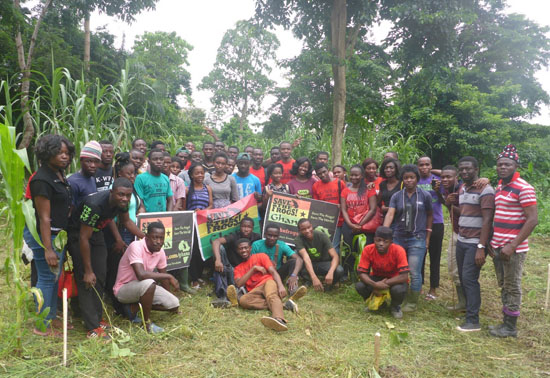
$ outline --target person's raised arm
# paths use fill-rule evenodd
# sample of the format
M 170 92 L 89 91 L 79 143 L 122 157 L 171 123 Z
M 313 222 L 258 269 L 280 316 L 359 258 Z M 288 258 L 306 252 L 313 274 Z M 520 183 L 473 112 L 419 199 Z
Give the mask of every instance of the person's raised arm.
M 504 246 L 501 251 L 501 256 L 506 260 L 508 260 L 512 254 L 516 252 L 517 247 L 530 235 L 538 223 L 538 212 L 537 205 L 534 205 L 523 208 L 526 219 L 516 238 L 509 243 Z
M 321 282 L 316 275 L 313 268 L 311 260 L 305 248 L 300 248 L 298 252 L 303 261 L 303 263 L 305 266 L 306 270 L 310 276 L 314 289 L 319 291 L 323 291 L 325 289 L 324 288 Z
M 51 205 L 50 201 L 47 197 L 41 196 L 34 197 L 34 201 L 40 222 L 40 234 L 45 251 L 45 258 L 48 265 L 52 267 L 57 267 L 59 260 L 58 256 L 53 250 L 51 239 L 51 220 L 50 216 L 51 210 Z
M 83 265 L 84 272 L 83 281 L 88 289 L 89 288 L 96 285 L 96 277 L 93 271 L 91 263 L 91 254 L 90 239 L 94 231 L 92 227 L 84 224 L 80 224 L 79 243 L 79 247 Z

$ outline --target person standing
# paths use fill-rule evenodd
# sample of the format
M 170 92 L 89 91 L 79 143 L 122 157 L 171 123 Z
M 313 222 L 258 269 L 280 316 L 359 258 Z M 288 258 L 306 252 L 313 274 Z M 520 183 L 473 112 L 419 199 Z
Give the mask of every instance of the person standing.
M 251 161 L 250 156 L 246 153 L 241 153 L 237 158 L 237 164 L 238 172 L 233 174 L 236 182 L 239 195 L 240 200 L 241 199 L 253 193 L 255 198 L 261 204 L 262 198 L 262 188 L 259 179 L 255 176 L 251 174 L 249 170 Z
M 313 169 L 312 164 L 309 158 L 305 157 L 299 157 L 294 163 L 290 172 L 293 177 L 288 183 L 289 188 L 291 194 L 297 195 L 301 197 L 308 198 L 313 198 L 313 185 L 317 180 L 312 177 Z
M 498 285 L 501 289 L 501 297 L 503 305 L 503 323 L 490 328 L 490 335 L 497 337 L 517 337 L 517 320 L 520 314 L 521 298 L 522 293 L 521 282 L 524 262 L 529 248 L 527 239 L 538 223 L 537 199 L 534 188 L 526 181 L 522 179 L 517 171 L 519 164 L 519 156 L 515 146 L 510 144 L 499 154 L 496 168 L 499 180 L 495 196 L 494 234 L 490 244 L 494 251 L 493 258 Z
M 113 166 L 114 149 L 113 144 L 107 140 L 103 140 L 99 142 L 101 149 L 101 157 L 99 165 L 96 170 L 95 173 L 97 191 L 109 190 L 113 181 Z
M 237 184 L 234 177 L 226 173 L 225 170 L 228 158 L 224 152 L 217 152 L 214 157 L 214 165 L 215 169 L 213 173 L 204 179 L 204 183 L 210 187 L 212 191 L 213 204 L 213 208 L 221 208 L 226 206 L 239 200 L 239 193 L 237 188 Z
M 250 168 L 250 173 L 257 177 L 260 181 L 261 187 L 263 188 L 267 184 L 266 173 L 265 169 L 262 165 L 263 161 L 263 151 L 259 148 L 254 148 L 252 155 L 252 165 Z
M 481 296 L 479 280 L 480 271 L 485 262 L 486 250 L 490 235 L 494 209 L 494 189 L 488 184 L 482 190 L 475 188 L 475 182 L 478 178 L 478 161 L 469 155 L 460 159 L 458 163 L 458 170 L 463 182 L 459 190 L 459 209 L 454 208 L 455 216 L 459 216 L 458 222 L 459 228 L 456 250 L 456 256 L 459 276 L 464 296 L 466 300 L 466 317 L 464 323 L 457 327 L 459 331 L 464 332 L 479 331 L 481 328 L 479 322 L 479 312 L 481 304 Z
M 73 208 L 77 208 L 85 197 L 93 193 L 97 192 L 96 179 L 95 175 L 102 155 L 102 149 L 100 145 L 97 141 L 89 141 L 82 149 L 80 153 L 80 163 L 81 169 L 69 177 L 68 181 L 71 187 L 72 199 L 72 204 Z
M 400 177 L 400 163 L 394 159 L 390 158 L 383 161 L 380 168 L 380 177 L 384 179 L 379 185 L 380 189 L 378 196 L 378 205 L 380 206 L 381 212 L 385 215 L 388 211 L 391 198 L 395 193 L 402 189 L 402 183 Z
M 280 143 L 279 147 L 280 157 L 280 161 L 275 161 L 283 166 L 283 176 L 281 180 L 282 184 L 286 184 L 293 178 L 290 172 L 292 168 L 295 161 L 291 156 L 292 151 L 292 147 L 291 143 L 285 141 Z
M 202 150 L 203 154 L 203 159 L 202 163 L 204 168 L 206 172 L 210 174 L 215 170 L 214 161 L 214 155 L 215 151 L 213 142 L 205 142 L 204 141 Z
M 156 149 L 152 149 L 149 153 L 149 162 L 150 172 L 145 172 L 138 175 L 135 181 L 135 189 L 139 196 L 143 201 L 146 212 L 164 212 L 173 210 L 173 203 L 172 199 L 173 193 L 170 185 L 170 181 L 168 177 L 162 173 L 164 165 L 164 154 L 162 150 Z
M 172 173 L 172 163 L 173 159 L 168 152 L 164 152 L 163 174 L 169 178 L 169 182 L 172 193 L 172 201 L 173 211 L 181 211 L 185 209 L 185 202 L 186 186 L 184 180 L 176 175 Z M 181 166 L 179 162 L 175 163 Z

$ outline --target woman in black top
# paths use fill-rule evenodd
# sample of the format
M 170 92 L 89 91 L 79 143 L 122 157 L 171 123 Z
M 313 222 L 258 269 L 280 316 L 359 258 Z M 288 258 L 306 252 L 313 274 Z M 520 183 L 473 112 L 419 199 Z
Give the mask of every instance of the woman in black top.
M 400 166 L 399 161 L 389 158 L 383 161 L 380 168 L 380 177 L 386 179 L 380 183 L 380 189 L 378 195 L 378 204 L 383 214 L 387 213 L 392 195 L 401 190 L 402 185 L 401 180 Z
M 60 328 L 61 324 L 56 318 L 57 308 L 57 296 L 58 280 L 63 263 L 63 251 L 56 250 L 53 245 L 53 241 L 59 232 L 67 228 L 71 203 L 71 194 L 70 187 L 64 174 L 64 170 L 68 167 L 75 153 L 74 145 L 65 137 L 57 135 L 45 135 L 37 141 L 35 149 L 36 155 L 41 165 L 29 184 L 37 223 L 37 231 L 40 237 L 40 241 L 43 247 L 32 237 L 29 230 L 25 228 L 25 240 L 33 252 L 33 258 L 35 262 L 38 274 L 37 288 L 41 289 L 44 301 L 42 311 L 49 307 L 49 312 L 45 319 L 47 329 L 45 333 L 35 328 L 34 333 L 43 336 L 48 336 L 55 332 L 51 327 Z

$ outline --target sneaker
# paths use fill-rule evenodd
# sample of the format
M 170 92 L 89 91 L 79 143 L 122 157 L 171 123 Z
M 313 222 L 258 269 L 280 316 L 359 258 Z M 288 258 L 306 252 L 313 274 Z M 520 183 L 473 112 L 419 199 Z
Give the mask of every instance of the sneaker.
M 294 302 L 305 296 L 307 292 L 307 290 L 306 286 L 301 285 L 294 293 L 292 293 L 289 299 L 290 300 Z
M 223 298 L 215 298 L 211 303 L 211 305 L 215 308 L 228 308 L 232 307 L 232 303 L 228 300 Z
M 94 339 L 106 341 L 110 341 L 111 337 L 107 334 L 103 328 L 99 327 L 95 328 L 97 329 L 92 330 L 87 333 L 87 338 L 90 339 Z
M 396 307 L 392 307 L 390 311 L 391 311 L 392 316 L 396 319 L 402 319 L 403 317 L 403 313 L 401 309 L 401 306 L 394 306 Z
M 230 302 L 233 307 L 234 307 L 238 306 L 238 302 L 237 291 L 234 285 L 229 285 L 226 292 L 227 298 Z
M 164 329 L 151 322 L 147 324 L 147 332 L 149 333 L 156 334 L 164 332 Z
M 463 332 L 471 332 L 480 331 L 481 329 L 481 327 L 479 323 L 476 324 L 468 322 L 465 322 L 461 325 L 456 327 L 457 330 Z
M 277 319 L 272 317 L 265 316 L 261 318 L 261 320 L 262 324 L 266 327 L 279 332 L 288 330 L 288 328 L 285 321 L 281 319 Z
M 111 329 L 111 324 L 110 324 L 106 321 L 103 319 L 99 322 L 100 326 L 103 330 L 107 331 Z
M 291 299 L 290 299 L 286 301 L 283 308 L 287 310 L 291 311 L 295 313 L 298 313 L 298 305 Z

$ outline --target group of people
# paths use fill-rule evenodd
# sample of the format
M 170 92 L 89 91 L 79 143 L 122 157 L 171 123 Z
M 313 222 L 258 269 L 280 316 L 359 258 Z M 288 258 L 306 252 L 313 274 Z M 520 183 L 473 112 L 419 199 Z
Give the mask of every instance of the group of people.
M 490 329 L 490 335 L 502 337 L 517 336 L 516 323 L 520 314 L 522 269 L 528 247 L 527 238 L 538 222 L 535 190 L 518 175 L 519 157 L 514 145 L 507 146 L 497 159 L 498 184 L 495 190 L 487 179 L 479 178 L 478 160 L 469 156 L 459 159 L 457 167 L 449 165 L 440 170 L 433 169 L 429 156 L 422 156 L 413 164 L 402 165 L 396 152 L 388 152 L 381 163 L 371 158 L 347 168 L 341 165 L 328 167 L 329 152 L 319 151 L 312 162 L 308 157 L 291 158 L 297 143 L 282 142 L 265 156 L 263 149 L 247 146 L 242 153 L 237 145 L 227 147 L 220 141 L 203 143 L 201 152 L 189 141 L 172 156 L 161 141 L 133 140 L 131 151 L 115 153 L 115 146 L 108 140 L 88 142 L 80 151 L 80 170 L 67 177 L 65 173 L 76 153 L 73 143 L 61 135 L 44 135 L 36 142 L 35 151 L 40 167 L 29 179 L 26 195 L 34 203 L 39 241 L 27 227 L 23 237 L 33 253 L 33 284 L 43 292 L 44 308 L 49 308 L 44 330 L 34 329 L 34 334 L 58 336 L 57 301 L 58 278 L 67 256 L 52 243 L 61 229 L 68 232 L 66 251 L 72 259 L 78 294 L 71 302 L 73 315 L 82 318 L 90 338 L 109 339 L 110 324 L 103 319 L 102 299 L 108 298 L 116 312 L 137 323 L 144 323 L 148 332 L 157 333 L 164 331 L 150 320 L 151 309 L 179 313 L 179 299 L 171 291 L 182 290 L 193 295 L 211 278 L 214 283 L 214 307 L 241 307 L 247 309 L 268 309 L 271 314 L 260 319 L 266 327 L 282 332 L 288 328 L 283 310 L 298 312 L 297 301 L 306 294 L 308 285 L 319 291 L 328 291 L 357 274 L 356 290 L 368 303 L 367 310 L 372 311 L 375 300 L 383 297 L 394 318 L 403 318 L 403 312 L 415 311 L 421 294 L 426 256 L 430 259 L 429 289 L 424 300 L 437 300 L 444 229 L 443 205 L 448 208 L 453 231 L 449 243 L 448 266 L 459 300 L 449 309 L 466 311 L 465 321 L 456 328 L 464 332 L 480 330 L 479 311 L 481 302 L 479 274 L 488 254 L 493 258 L 498 284 L 502 291 L 504 322 Z M 135 225 L 138 213 L 208 209 L 224 207 L 252 194 L 260 210 L 259 219 L 242 218 L 238 231 L 212 240 L 213 257 L 204 262 L 195 242 L 189 268 L 167 271 L 166 255 L 163 249 L 165 229 L 161 222 L 150 223 L 145 233 Z M 297 221 L 298 235 L 292 247 L 278 239 L 281 231 L 276 224 L 265 223 L 263 236 L 253 231 L 274 192 L 333 203 L 341 208 L 333 239 L 307 219 Z M 357 236 L 363 234 L 367 246 L 358 251 Z M 209 266 L 212 271 L 211 277 L 203 276 Z

